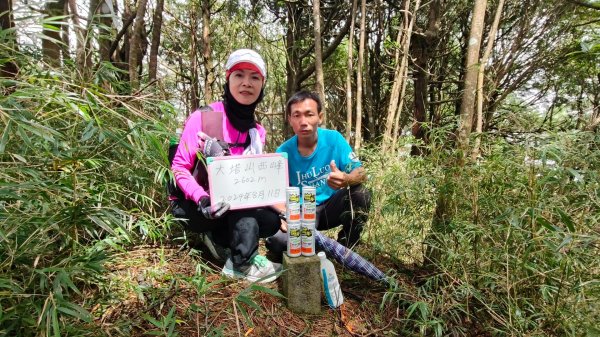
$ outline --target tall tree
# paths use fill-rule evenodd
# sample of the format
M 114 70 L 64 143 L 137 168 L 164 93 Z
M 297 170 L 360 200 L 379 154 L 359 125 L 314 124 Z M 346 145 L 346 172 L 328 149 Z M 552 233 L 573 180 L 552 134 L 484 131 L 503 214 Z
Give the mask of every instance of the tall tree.
M 149 56 L 149 81 L 153 81 L 156 80 L 157 74 L 157 63 L 158 53 L 160 45 L 162 24 L 162 18 L 164 6 L 164 0 L 158 0 L 156 6 L 154 13 L 153 20 L 153 24 L 151 44 L 151 48 Z
M 395 67 L 393 81 L 387 112 L 384 136 L 382 146 L 385 151 L 389 146 L 393 145 L 394 131 L 398 128 L 393 125 L 398 124 L 400 111 L 399 104 L 402 105 L 404 102 L 404 96 L 407 80 L 406 76 L 408 68 L 408 59 L 410 47 L 411 36 L 416 19 L 420 4 L 420 0 L 416 0 L 415 5 L 412 11 L 410 9 L 411 0 L 405 0 L 405 6 L 403 12 L 403 28 L 398 30 L 396 41 L 397 47 L 395 55 Z M 403 57 L 400 59 L 400 54 Z
M 414 60 L 414 104 L 413 115 L 412 134 L 416 139 L 426 143 L 426 137 L 424 125 L 427 121 L 427 113 L 429 106 L 428 97 L 429 99 L 430 75 L 430 70 L 431 56 L 435 49 L 439 38 L 438 33 L 439 33 L 442 9 L 442 4 L 440 0 L 432 0 L 429 5 L 427 27 L 424 29 L 419 29 L 412 37 L 413 42 L 411 44 L 412 49 L 411 54 Z M 414 144 L 411 150 L 411 154 L 416 155 L 420 155 L 425 147 Z M 394 141 L 398 133 L 394 132 Z
M 0 51 L 0 56 L 7 61 L 0 63 L 0 77 L 15 77 L 18 71 L 17 65 L 13 59 L 14 55 L 13 51 L 18 50 L 18 46 L 16 36 L 13 29 L 15 25 L 14 25 L 12 5 L 12 0 L 0 0 L 0 29 L 4 32 L 8 32 L 6 36 L 6 45 L 10 47 L 12 50 L 6 50 Z M 8 53 L 5 56 L 4 53 Z
M 97 32 L 98 49 L 101 62 L 110 61 L 111 57 L 110 53 L 113 36 L 113 22 L 112 18 L 115 13 L 113 10 L 113 5 L 112 0 L 100 0 L 97 11 L 98 15 L 95 15 L 93 21 L 95 24 Z
M 142 50 L 143 46 L 142 42 L 144 31 L 144 17 L 146 9 L 147 0 L 139 0 L 137 6 L 136 17 L 130 42 L 129 65 L 129 73 L 131 86 L 133 90 L 139 88 L 139 77 L 138 72 L 141 65 L 142 57 Z
M 357 0 L 353 0 L 351 12 L 351 27 L 350 31 L 348 35 L 348 47 L 347 49 L 348 57 L 346 79 L 346 128 L 345 137 L 348 142 L 351 142 L 352 118 L 353 113 L 352 88 L 353 66 L 353 42 L 354 32 L 353 32 L 355 24 L 357 5 Z
M 365 43 L 366 27 L 366 16 L 367 12 L 366 7 L 366 0 L 361 0 L 361 12 L 360 35 L 358 59 L 357 70 L 357 80 L 356 115 L 355 137 L 354 148 L 356 150 L 360 149 L 362 140 L 362 117 L 363 113 L 362 108 L 362 75 L 363 71 Z
M 472 159 L 476 159 L 479 154 L 481 140 L 480 136 L 483 128 L 483 118 L 484 74 L 495 40 L 504 4 L 504 0 L 499 0 L 493 22 L 488 35 L 488 41 L 483 55 L 481 58 L 478 71 L 477 84 L 477 116 L 476 131 L 479 136 L 475 139 L 475 143 L 472 150 Z
M 469 136 L 471 132 L 474 113 L 475 102 L 476 98 L 479 55 L 482 37 L 486 6 L 486 0 L 475 0 L 474 8 L 472 14 L 471 25 L 468 43 L 465 66 L 464 67 L 466 71 L 464 81 L 464 88 L 460 108 L 460 121 L 458 133 L 458 144 L 465 155 L 468 148 L 469 142 Z
M 322 106 L 323 114 L 323 119 L 322 121 L 323 125 L 327 125 L 327 110 L 324 89 L 323 64 L 322 55 L 321 28 L 320 0 L 313 0 L 313 20 L 314 34 L 315 56 L 315 68 L 316 76 L 315 89 L 321 100 L 323 107 Z
M 213 100 L 213 88 L 215 81 L 214 67 L 213 63 L 211 39 L 211 0 L 202 0 L 202 21 L 203 25 L 202 42 L 202 54 L 204 69 L 204 79 L 205 83 L 204 88 L 204 99 L 207 104 Z
M 190 69 L 189 68 L 190 73 L 189 80 L 191 81 L 190 90 L 190 104 L 189 111 L 193 111 L 197 109 L 200 105 L 199 92 L 199 82 L 198 59 L 197 53 L 198 51 L 198 45 L 197 32 L 198 22 L 195 9 L 190 14 L 190 47 L 189 51 Z M 195 4 L 192 4 L 192 8 L 195 8 Z
M 286 36 L 285 40 L 286 50 L 286 96 L 290 97 L 293 93 L 303 88 L 303 83 L 315 73 L 316 63 L 314 56 L 314 35 L 311 27 L 312 17 L 312 9 L 300 2 L 286 1 L 283 21 L 286 26 Z M 328 4 L 328 6 L 320 9 L 322 20 L 325 23 L 321 30 L 322 48 L 322 59 L 324 63 L 334 53 L 349 31 L 351 22 L 349 18 L 346 2 L 337 0 Z M 280 5 L 276 4 L 272 9 L 274 13 L 280 15 Z

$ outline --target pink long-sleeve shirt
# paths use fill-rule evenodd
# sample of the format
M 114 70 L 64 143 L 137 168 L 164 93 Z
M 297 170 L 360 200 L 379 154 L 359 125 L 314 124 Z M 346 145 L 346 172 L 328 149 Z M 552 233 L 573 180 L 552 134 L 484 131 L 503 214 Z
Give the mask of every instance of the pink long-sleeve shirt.
M 192 176 L 192 172 L 196 158 L 196 154 L 199 148 L 198 143 L 198 132 L 203 131 L 202 126 L 202 112 L 198 110 L 189 116 L 185 124 L 174 159 L 171 166 L 178 187 L 183 191 L 185 198 L 197 202 L 204 196 L 209 196 L 209 191 L 205 190 L 200 184 L 208 186 L 207 182 L 199 182 Z M 245 143 L 248 136 L 248 132 L 241 132 L 234 128 L 224 112 L 224 107 L 222 102 L 215 102 L 209 105 L 215 112 L 219 111 L 223 113 L 223 141 L 230 143 Z M 265 144 L 266 134 L 265 128 L 257 123 L 257 128 L 262 143 Z M 243 146 L 230 148 L 231 155 L 242 155 L 244 150 Z

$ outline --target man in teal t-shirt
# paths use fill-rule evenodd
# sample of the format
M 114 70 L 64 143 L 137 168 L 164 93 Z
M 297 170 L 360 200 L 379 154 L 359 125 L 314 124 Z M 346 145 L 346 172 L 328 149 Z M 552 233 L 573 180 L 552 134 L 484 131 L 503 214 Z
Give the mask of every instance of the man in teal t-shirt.
M 317 230 L 323 230 L 342 225 L 342 229 L 338 235 L 338 242 L 348 247 L 352 247 L 359 241 L 361 232 L 366 222 L 370 203 L 370 195 L 368 191 L 362 184 L 367 178 L 364 168 L 349 144 L 338 131 L 319 128 L 322 117 L 322 107 L 320 99 L 316 93 L 305 91 L 300 91 L 292 96 L 286 104 L 286 111 L 289 122 L 296 135 L 284 142 L 276 151 L 288 153 L 288 166 L 290 186 L 311 186 L 316 187 L 317 217 Z M 268 248 L 273 251 L 284 250 L 286 235 L 281 232 L 266 240 Z

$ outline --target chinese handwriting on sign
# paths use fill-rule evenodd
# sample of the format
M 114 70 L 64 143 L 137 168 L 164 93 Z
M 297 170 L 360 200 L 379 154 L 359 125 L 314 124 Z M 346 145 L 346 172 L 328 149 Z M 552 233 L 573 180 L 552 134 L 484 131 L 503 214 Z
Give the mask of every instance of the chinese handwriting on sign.
M 271 205 L 285 201 L 285 189 L 288 185 L 287 156 L 280 154 L 263 154 L 246 156 L 209 158 L 208 166 L 210 193 L 212 202 L 224 201 L 230 203 L 232 209 Z

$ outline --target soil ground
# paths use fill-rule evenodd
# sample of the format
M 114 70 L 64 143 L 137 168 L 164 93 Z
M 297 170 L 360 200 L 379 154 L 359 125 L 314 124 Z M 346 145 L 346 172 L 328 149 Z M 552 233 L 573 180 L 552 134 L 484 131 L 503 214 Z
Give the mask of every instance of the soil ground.
M 284 299 L 273 292 L 281 292 L 281 282 L 266 283 L 263 289 L 247 282 L 222 278 L 220 274 L 220 266 L 186 248 L 140 246 L 115 256 L 113 263 L 109 264 L 105 289 L 95 290 L 96 294 L 103 293 L 102 301 L 92 309 L 96 322 L 105 333 L 114 336 L 124 335 L 128 336 L 169 335 L 169 325 L 180 336 L 383 336 L 396 335 L 402 324 L 401 319 L 406 314 L 396 305 L 384 300 L 387 288 L 381 284 L 336 265 L 345 301 L 341 309 L 332 310 L 323 301 L 321 315 L 296 314 L 287 309 Z M 382 270 L 407 270 L 384 256 L 373 260 L 368 253 L 369 247 L 362 245 L 356 251 L 368 258 Z M 414 288 L 410 279 L 399 279 L 402 289 Z M 174 312 L 169 316 L 171 308 Z

